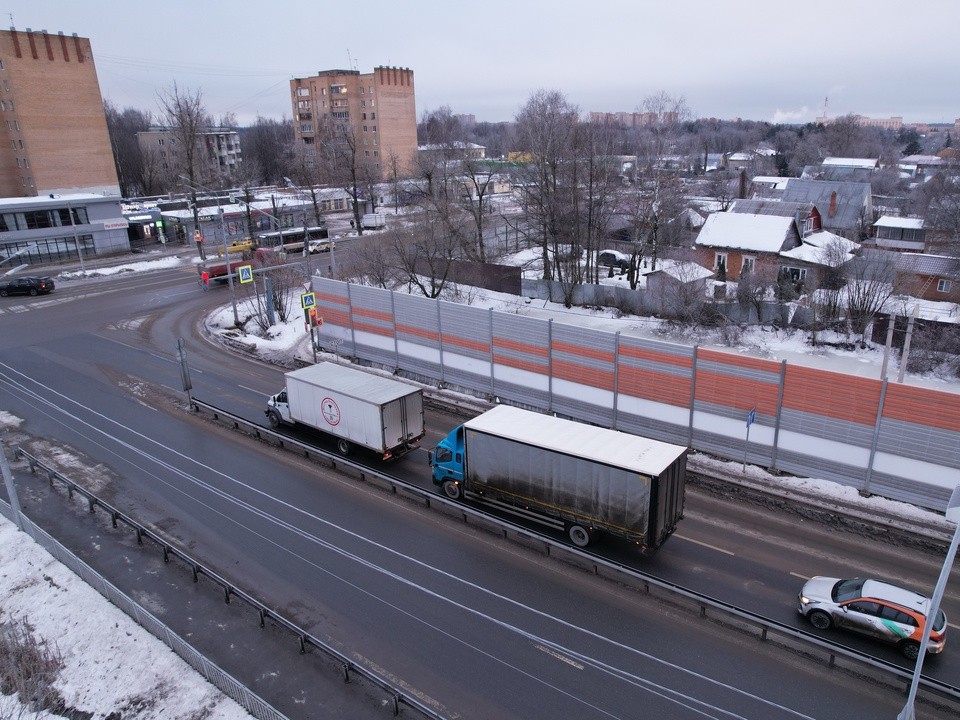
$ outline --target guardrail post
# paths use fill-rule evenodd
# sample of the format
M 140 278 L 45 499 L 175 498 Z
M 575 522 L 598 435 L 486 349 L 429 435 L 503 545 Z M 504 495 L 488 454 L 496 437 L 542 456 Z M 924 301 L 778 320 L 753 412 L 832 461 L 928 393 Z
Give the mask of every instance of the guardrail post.
M 265 626 L 266 611 L 262 608 L 258 608 L 259 617 L 259 621 L 260 627 L 262 630 Z
M 397 717 L 400 713 L 400 695 L 393 695 L 393 715 Z
M 164 563 L 168 563 L 169 561 L 169 547 L 165 543 L 162 550 Z
M 350 683 L 349 671 L 350 669 L 349 664 L 343 664 L 343 671 L 344 683 Z

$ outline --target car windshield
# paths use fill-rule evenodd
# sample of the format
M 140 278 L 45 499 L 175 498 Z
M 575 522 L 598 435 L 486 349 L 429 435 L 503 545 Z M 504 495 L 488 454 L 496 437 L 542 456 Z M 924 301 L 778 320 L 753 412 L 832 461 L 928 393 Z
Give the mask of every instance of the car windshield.
M 861 596 L 862 587 L 865 581 L 863 578 L 852 578 L 854 579 L 840 580 L 834 586 L 831 594 L 834 602 L 843 602 L 857 598 Z

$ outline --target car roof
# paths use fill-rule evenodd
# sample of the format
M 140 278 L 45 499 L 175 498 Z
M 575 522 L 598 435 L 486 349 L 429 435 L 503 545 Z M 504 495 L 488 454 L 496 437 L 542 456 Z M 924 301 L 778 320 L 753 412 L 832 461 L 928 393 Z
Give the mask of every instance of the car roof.
M 862 590 L 862 596 L 890 602 L 926 614 L 929 604 L 929 599 L 923 595 L 907 589 L 881 581 L 869 579 L 864 582 Z

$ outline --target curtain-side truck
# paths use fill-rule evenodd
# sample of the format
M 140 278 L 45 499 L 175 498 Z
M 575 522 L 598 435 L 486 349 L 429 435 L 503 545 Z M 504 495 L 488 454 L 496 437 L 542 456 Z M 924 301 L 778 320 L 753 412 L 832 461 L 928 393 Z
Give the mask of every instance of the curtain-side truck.
M 429 454 L 434 482 L 450 500 L 470 499 L 564 531 L 574 545 L 585 548 L 598 532 L 620 537 L 638 544 L 643 555 L 652 553 L 672 534 L 683 515 L 687 447 L 507 406 L 502 404 L 453 429 Z

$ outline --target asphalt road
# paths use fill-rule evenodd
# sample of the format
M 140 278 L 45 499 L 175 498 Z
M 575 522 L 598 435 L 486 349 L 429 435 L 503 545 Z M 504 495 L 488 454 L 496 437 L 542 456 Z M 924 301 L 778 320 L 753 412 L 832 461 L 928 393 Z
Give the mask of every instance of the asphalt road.
M 895 717 L 903 699 L 899 693 L 866 686 L 747 637 L 564 566 L 297 457 L 213 427 L 186 413 L 174 351 L 177 337 L 186 338 L 195 392 L 249 418 L 262 412 L 262 398 L 279 387 L 283 370 L 221 352 L 203 340 L 196 326 L 204 306 L 223 303 L 223 293 L 199 293 L 193 277 L 181 270 L 61 287 L 53 297 L 0 307 L 6 330 L 0 338 L 0 407 L 28 419 L 23 431 L 71 447 L 102 467 L 87 475 L 95 491 L 153 525 L 258 597 L 422 698 L 446 717 L 534 718 L 575 717 L 669 717 Z M 785 621 L 798 620 L 792 606 L 803 577 L 815 574 L 877 574 L 931 587 L 939 568 L 935 554 L 893 547 L 768 510 L 692 493 L 681 529 L 654 558 L 634 563 L 694 589 Z M 292 717 L 320 717 L 322 702 L 303 698 L 317 671 L 300 670 L 251 638 L 241 651 L 214 632 L 207 649 Z M 134 594 L 153 583 L 171 583 L 169 571 L 155 576 L 112 540 L 117 533 L 73 510 L 75 543 L 86 557 L 123 577 Z M 53 529 L 66 524 L 42 481 L 17 475 L 26 509 L 42 515 Z M 225 607 L 193 612 L 179 592 L 154 598 L 165 617 L 218 624 Z M 426 484 L 424 457 L 415 454 L 395 465 L 396 471 Z M 431 441 L 447 431 L 455 418 L 437 414 L 429 418 Z M 957 678 L 949 651 L 932 669 Z M 948 598 L 948 615 L 960 615 L 955 589 Z M 283 681 L 263 679 L 275 659 Z M 895 653 L 863 643 L 889 660 Z M 625 556 L 625 549 L 610 545 L 611 556 Z

